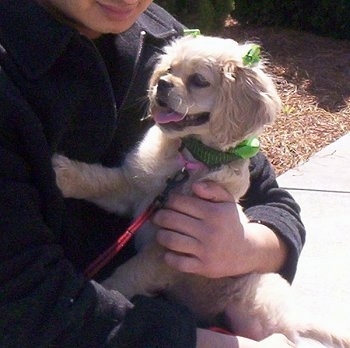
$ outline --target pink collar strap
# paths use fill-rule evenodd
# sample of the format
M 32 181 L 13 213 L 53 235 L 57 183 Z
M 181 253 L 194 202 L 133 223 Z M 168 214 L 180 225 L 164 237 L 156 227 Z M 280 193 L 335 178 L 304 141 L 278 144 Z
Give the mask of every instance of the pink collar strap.
M 178 159 L 179 165 L 180 163 L 181 168 L 184 168 L 190 171 L 201 170 L 199 169 L 204 169 L 208 168 L 205 164 L 201 162 L 196 160 L 192 161 L 187 160 L 181 151 L 180 153 L 179 151 Z

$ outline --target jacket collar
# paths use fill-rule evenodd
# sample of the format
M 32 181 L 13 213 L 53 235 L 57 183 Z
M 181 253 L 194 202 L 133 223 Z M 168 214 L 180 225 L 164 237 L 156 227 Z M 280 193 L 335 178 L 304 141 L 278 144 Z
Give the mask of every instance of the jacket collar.
M 57 21 L 44 9 L 34 1 L 26 0 L 0 0 L 0 44 L 22 70 L 27 77 L 31 79 L 36 79 L 49 70 L 49 69 L 65 50 L 68 44 L 73 37 L 80 38 L 80 34 L 72 28 Z M 163 19 L 164 11 L 153 3 L 146 12 L 141 15 L 138 21 L 130 30 L 145 30 L 149 35 L 159 38 L 165 38 L 175 34 L 176 30 L 173 26 Z
M 159 6 L 152 2 L 147 11 L 140 16 L 137 23 L 145 32 L 155 38 L 162 39 L 166 39 L 180 33 L 183 34 L 184 27 L 163 9 Z

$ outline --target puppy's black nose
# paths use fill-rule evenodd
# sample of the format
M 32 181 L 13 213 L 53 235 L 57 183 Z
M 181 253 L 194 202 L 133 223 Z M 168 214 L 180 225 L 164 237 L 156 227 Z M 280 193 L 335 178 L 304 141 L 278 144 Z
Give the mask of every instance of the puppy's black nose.
M 158 82 L 157 89 L 157 93 L 163 95 L 167 95 L 170 90 L 174 87 L 174 84 L 163 79 L 160 79 Z

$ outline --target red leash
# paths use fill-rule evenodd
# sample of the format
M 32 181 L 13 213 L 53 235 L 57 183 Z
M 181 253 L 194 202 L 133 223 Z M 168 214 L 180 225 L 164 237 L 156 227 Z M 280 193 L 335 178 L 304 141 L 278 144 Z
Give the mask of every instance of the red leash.
M 169 192 L 176 186 L 188 180 L 189 175 L 185 167 L 175 174 L 173 178 L 167 180 L 167 184 L 164 190 L 161 194 L 157 196 L 143 214 L 140 215 L 125 231 L 110 247 L 101 254 L 85 269 L 84 274 L 88 279 L 92 278 L 117 255 L 135 234 L 140 227 L 149 219 L 154 212 L 162 207 L 166 202 L 168 198 Z
M 111 261 L 113 257 L 119 253 L 128 242 L 134 235 L 137 231 L 150 216 L 159 208 L 156 201 L 154 201 L 143 214 L 136 219 L 125 231 L 112 245 L 101 254 L 85 269 L 84 274 L 87 278 L 91 279 L 95 275 L 105 266 Z
M 185 167 L 174 175 L 175 176 L 167 181 L 167 185 L 163 192 L 153 200 L 153 201 L 146 210 L 146 211 L 139 216 L 125 231 L 112 245 L 101 254 L 85 269 L 84 274 L 88 279 L 92 278 L 118 254 L 135 234 L 140 227 L 151 217 L 154 212 L 162 207 L 167 201 L 169 192 L 176 186 L 188 180 L 189 175 Z M 220 333 L 229 335 L 233 335 L 233 333 L 218 327 L 210 327 L 209 330 Z

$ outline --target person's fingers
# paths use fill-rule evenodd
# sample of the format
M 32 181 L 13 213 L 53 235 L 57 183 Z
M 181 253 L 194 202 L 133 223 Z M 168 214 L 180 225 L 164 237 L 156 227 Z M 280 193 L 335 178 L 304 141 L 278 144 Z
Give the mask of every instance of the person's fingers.
M 169 195 L 169 199 L 165 205 L 166 209 L 172 210 L 198 219 L 202 219 L 208 216 L 208 214 L 213 215 L 219 207 L 216 203 L 234 203 L 234 198 L 223 188 L 213 182 L 199 183 L 193 184 L 193 192 L 196 196 L 188 196 L 174 193 Z
M 181 272 L 187 273 L 191 273 L 200 274 L 202 273 L 203 266 L 201 260 L 191 255 L 185 254 L 176 253 L 169 251 L 165 253 L 164 258 L 165 261 L 170 267 L 175 269 Z
M 164 210 L 170 210 L 195 218 L 200 219 L 208 213 L 208 202 L 200 198 L 193 196 L 188 196 L 174 193 L 169 195 L 169 198 L 165 205 Z M 155 216 L 158 214 L 156 212 Z
M 233 196 L 224 188 L 220 185 L 212 181 L 204 181 L 202 182 L 195 182 L 192 186 L 193 193 L 197 196 L 203 199 L 215 202 L 233 202 L 235 201 Z
M 182 199 L 180 199 L 174 205 L 171 209 L 162 209 L 155 213 L 152 219 L 152 222 L 157 225 L 163 230 L 175 231 L 186 235 L 196 239 L 200 236 L 198 235 L 202 225 L 202 221 L 196 217 L 186 214 L 195 214 L 200 215 L 196 208 L 190 209 L 184 209 L 184 206 L 180 204 L 180 209 L 185 211 L 173 210 Z M 164 236 L 165 237 L 169 236 L 167 232 Z
M 201 247 L 201 241 L 189 235 L 165 229 L 160 229 L 157 233 L 156 238 L 157 242 L 164 247 L 169 250 L 180 253 L 191 254 L 198 254 Z

